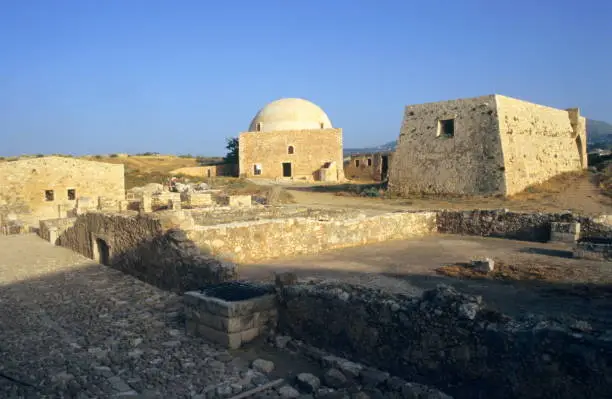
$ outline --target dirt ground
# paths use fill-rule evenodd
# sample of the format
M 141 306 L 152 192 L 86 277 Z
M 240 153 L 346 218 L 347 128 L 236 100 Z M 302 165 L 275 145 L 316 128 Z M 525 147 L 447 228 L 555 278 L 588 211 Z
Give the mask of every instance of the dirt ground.
M 556 317 L 560 319 L 570 316 L 590 321 L 593 325 L 612 327 L 612 296 L 609 291 L 612 286 L 612 265 L 605 262 L 589 261 L 571 258 L 570 248 L 564 245 L 528 242 L 491 238 L 451 236 L 442 235 L 409 240 L 393 241 L 371 245 L 336 250 L 316 255 L 240 265 L 239 272 L 241 278 L 261 280 L 271 279 L 274 271 L 294 271 L 302 278 L 316 278 L 335 279 L 392 292 L 419 295 L 423 290 L 435 287 L 439 283 L 450 284 L 465 292 L 482 296 L 489 305 L 505 313 L 516 316 L 535 314 Z M 475 257 L 490 257 L 499 262 L 529 271 L 544 270 L 545 278 L 522 280 L 487 278 L 465 278 L 447 275 L 436 270 L 443 266 L 466 262 Z
M 590 172 L 576 174 L 567 174 L 530 188 L 522 193 L 510 198 L 496 197 L 464 197 L 416 195 L 404 198 L 388 198 L 364 197 L 352 194 L 361 187 L 368 187 L 367 183 L 361 183 L 357 182 L 339 185 L 322 185 L 287 184 L 283 187 L 291 193 L 295 202 L 303 205 L 327 207 L 344 207 L 386 211 L 401 210 L 456 209 L 494 209 L 505 208 L 515 211 L 570 211 L 584 215 L 595 215 L 612 213 L 612 198 L 604 194 L 598 183 L 597 178 Z M 258 184 L 267 185 L 276 184 L 269 181 L 262 181 L 252 180 Z

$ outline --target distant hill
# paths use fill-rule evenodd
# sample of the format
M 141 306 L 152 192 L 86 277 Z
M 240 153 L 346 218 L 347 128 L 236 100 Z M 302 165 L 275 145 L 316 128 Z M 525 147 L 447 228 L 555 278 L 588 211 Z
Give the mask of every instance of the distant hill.
M 588 142 L 587 147 L 589 151 L 596 148 L 612 148 L 612 124 L 610 124 L 605 122 L 587 119 L 587 136 Z M 344 156 L 346 156 L 357 153 L 379 152 L 386 151 L 391 151 L 395 149 L 397 141 L 395 140 L 376 147 L 352 148 L 344 148 Z

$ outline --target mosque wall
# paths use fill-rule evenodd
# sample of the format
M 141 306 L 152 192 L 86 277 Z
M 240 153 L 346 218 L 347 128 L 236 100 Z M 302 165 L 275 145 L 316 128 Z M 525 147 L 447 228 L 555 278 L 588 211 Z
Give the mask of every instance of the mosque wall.
M 327 163 L 335 162 L 338 169 L 337 175 L 339 179 L 343 179 L 343 158 L 342 129 L 336 128 L 328 128 L 324 129 L 275 131 L 267 132 L 246 132 L 239 135 L 239 168 L 241 177 L 254 178 L 292 178 L 296 180 L 319 180 L 320 171 Z

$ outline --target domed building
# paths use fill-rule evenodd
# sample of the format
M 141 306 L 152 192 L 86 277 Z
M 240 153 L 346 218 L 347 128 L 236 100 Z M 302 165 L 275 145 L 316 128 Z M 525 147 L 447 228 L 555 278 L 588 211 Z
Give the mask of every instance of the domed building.
M 296 98 L 286 98 L 271 102 L 261 109 L 251 121 L 248 131 L 240 134 L 239 141 L 239 168 L 241 177 L 281 178 L 295 180 L 339 181 L 344 179 L 343 169 L 342 129 L 334 128 L 327 114 L 317 105 L 307 100 Z

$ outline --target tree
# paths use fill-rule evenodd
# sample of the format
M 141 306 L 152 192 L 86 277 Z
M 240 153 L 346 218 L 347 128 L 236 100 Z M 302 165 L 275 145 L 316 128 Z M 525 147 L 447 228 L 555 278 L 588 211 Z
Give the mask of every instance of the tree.
M 228 151 L 224 159 L 225 163 L 238 164 L 239 160 L 239 143 L 238 138 L 226 138 L 226 143 L 227 141 L 226 148 Z

